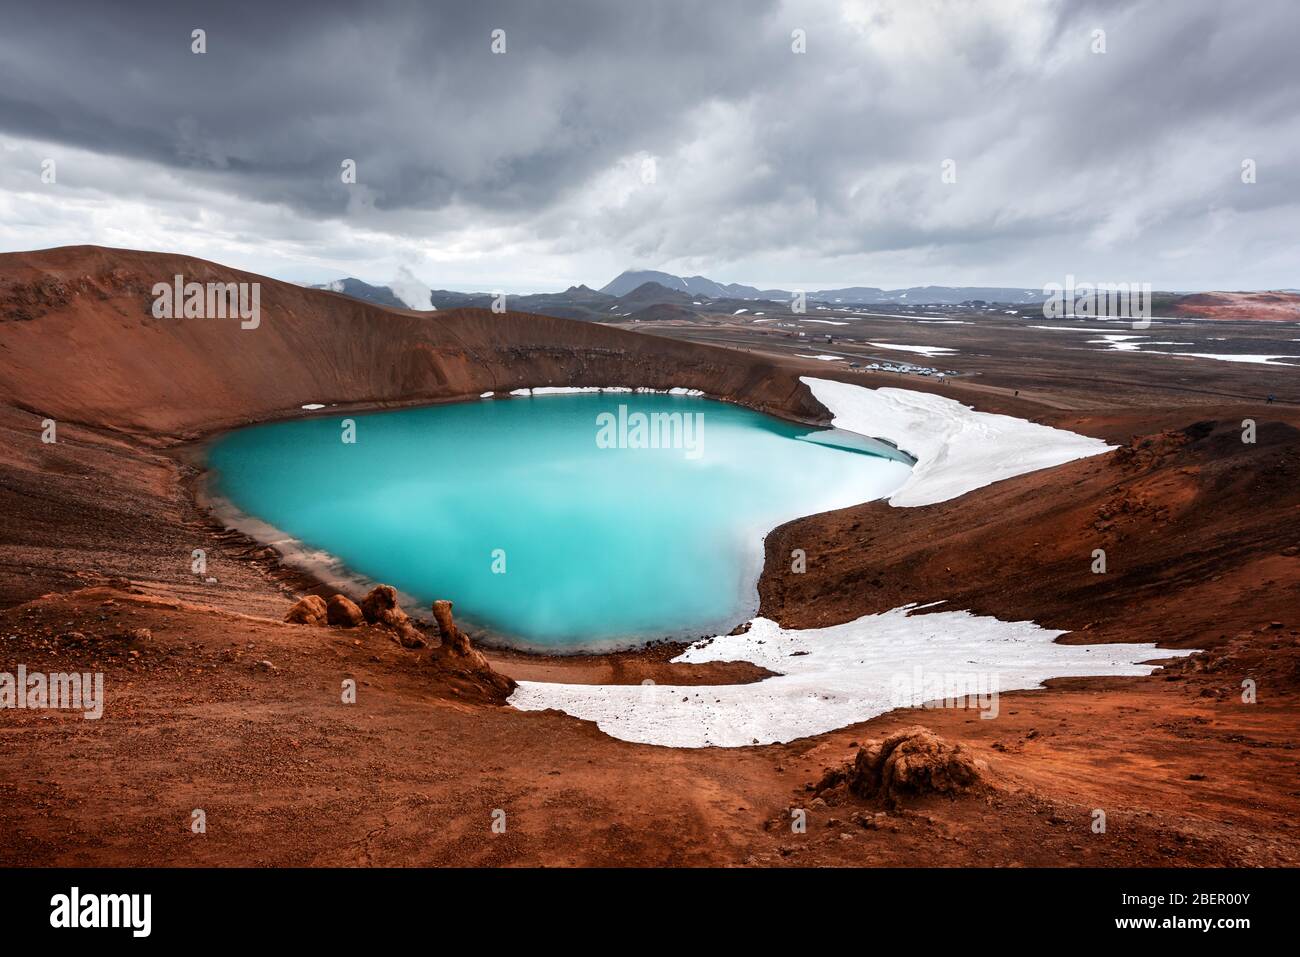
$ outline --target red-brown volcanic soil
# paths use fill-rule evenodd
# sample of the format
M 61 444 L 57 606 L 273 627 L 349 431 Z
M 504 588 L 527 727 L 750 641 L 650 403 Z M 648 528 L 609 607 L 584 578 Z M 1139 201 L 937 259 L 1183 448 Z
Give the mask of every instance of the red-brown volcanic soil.
M 1220 292 L 1191 294 L 1180 298 L 1173 304 L 1172 314 L 1176 316 L 1200 317 L 1210 319 L 1231 319 L 1247 316 L 1253 319 L 1292 322 L 1300 321 L 1300 294 L 1280 292 Z
M 1294 370 L 1100 351 L 1004 322 L 922 326 L 882 318 L 859 338 L 952 345 L 959 353 L 934 362 L 961 374 L 944 383 L 800 360 L 784 331 L 723 322 L 655 324 L 655 334 L 521 314 L 395 312 L 177 256 L 77 247 L 0 258 L 0 671 L 104 671 L 108 705 L 98 722 L 57 711 L 0 710 L 0 864 L 530 865 L 1292 865 L 1300 863 L 1300 769 L 1300 410 Z M 1045 690 L 1004 693 L 996 721 L 964 709 L 906 710 L 787 745 L 679 751 L 621 742 L 566 714 L 517 712 L 425 651 L 404 649 L 377 625 L 350 629 L 285 624 L 279 619 L 312 583 L 268 548 L 221 526 L 195 502 L 187 443 L 233 425 L 297 414 L 304 403 L 338 403 L 333 410 L 450 401 L 526 385 L 680 385 L 806 422 L 827 420 L 798 374 L 937 391 L 977 406 L 1108 439 L 1120 451 L 998 483 L 937 506 L 900 510 L 878 502 L 794 521 L 768 536 L 761 611 L 789 626 L 825 625 L 910 602 L 945 601 L 947 606 L 1073 630 L 1063 641 L 1148 641 L 1207 650 L 1145 678 L 1058 679 Z M 809 787 L 868 740 L 919 723 L 987 762 L 987 783 L 970 795 L 917 797 L 860 827 L 885 805 L 837 793 L 816 801 Z M 620 655 L 555 659 L 490 651 L 493 667 L 518 679 L 699 683 L 760 679 L 753 666 L 677 667 L 660 646 Z M 188 279 L 262 282 L 262 328 L 243 331 L 234 320 L 153 320 L 149 288 L 179 271 Z M 193 548 L 206 549 L 210 582 L 189 572 Z M 806 575 L 785 574 L 793 547 L 808 551 Z M 789 808 L 809 809 L 807 834 L 791 832 Z M 874 355 L 850 335 L 828 351 Z M 58 444 L 40 442 L 42 419 L 58 420 Z M 1107 550 L 1108 573 L 1091 574 L 1092 549 Z M 207 834 L 191 833 L 191 811 L 206 811 Z M 1240 441 L 1244 418 L 1257 421 L 1257 442 Z M 341 703 L 344 680 L 357 681 L 357 703 Z M 1106 833 L 1091 831 L 1094 810 L 1106 811 Z M 494 809 L 506 812 L 506 833 L 492 832 Z M 1256 683 L 1258 702 L 1242 702 L 1244 680 Z

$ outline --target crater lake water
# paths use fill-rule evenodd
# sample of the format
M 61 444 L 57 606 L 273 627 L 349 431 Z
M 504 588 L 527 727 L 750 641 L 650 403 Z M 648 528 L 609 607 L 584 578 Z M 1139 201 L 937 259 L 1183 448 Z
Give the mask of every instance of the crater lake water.
M 458 617 L 499 643 L 566 652 L 630 646 L 650 639 L 699 636 L 727 630 L 755 613 L 763 537 L 774 527 L 796 517 L 887 496 L 908 478 L 910 461 L 885 445 L 848 433 L 793 424 L 727 403 L 685 396 L 607 392 L 510 398 L 385 412 L 318 417 L 251 427 L 220 436 L 210 447 L 211 489 L 241 512 L 337 559 L 357 576 L 393 585 L 427 611 L 432 599 L 451 599 Z M 640 448 L 658 431 L 675 448 Z M 345 417 L 355 422 L 355 443 L 343 442 Z M 637 433 L 638 412 L 657 423 Z M 816 562 L 816 542 L 807 543 L 808 562 Z

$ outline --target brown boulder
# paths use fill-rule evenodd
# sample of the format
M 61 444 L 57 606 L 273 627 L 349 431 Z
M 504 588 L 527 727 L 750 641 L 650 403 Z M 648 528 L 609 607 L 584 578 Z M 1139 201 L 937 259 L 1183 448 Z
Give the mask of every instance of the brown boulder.
M 364 616 L 360 607 L 350 599 L 341 594 L 336 594 L 327 601 L 327 619 L 329 624 L 349 628 L 363 624 Z
M 407 620 L 407 616 L 398 606 L 396 589 L 391 586 L 381 584 L 373 588 L 362 600 L 361 608 L 367 623 L 392 624 Z
M 860 796 L 881 798 L 895 806 L 903 797 L 932 793 L 955 794 L 969 790 L 982 783 L 987 767 L 959 744 L 951 744 L 924 727 L 912 727 L 894 733 L 882 741 L 869 742 L 859 750 L 854 760 L 846 769 L 849 789 Z
M 397 603 L 397 590 L 390 585 L 378 585 L 367 594 L 361 604 L 362 612 L 367 622 L 384 626 L 395 632 L 394 638 L 404 647 L 411 648 L 420 648 L 426 645 L 423 635 Z
M 307 595 L 297 601 L 285 616 L 285 622 L 319 626 L 326 624 L 328 615 L 326 603 L 322 598 L 316 595 Z

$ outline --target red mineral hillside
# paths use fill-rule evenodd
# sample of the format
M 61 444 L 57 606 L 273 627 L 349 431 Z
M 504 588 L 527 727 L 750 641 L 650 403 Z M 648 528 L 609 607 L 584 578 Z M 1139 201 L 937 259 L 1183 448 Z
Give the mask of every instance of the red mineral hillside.
M 7 403 L 63 420 L 130 431 L 187 435 L 290 413 L 309 403 L 365 403 L 373 405 L 442 401 L 528 386 L 637 384 L 657 388 L 687 387 L 812 421 L 825 415 L 792 375 L 764 360 L 733 350 L 659 341 L 594 323 L 476 309 L 423 313 L 383 308 L 327 291 L 312 290 L 185 256 L 81 246 L 0 255 L 0 320 L 6 350 L 0 366 L 0 396 Z M 256 329 L 240 329 L 238 319 L 155 319 L 152 310 L 154 284 L 172 284 L 176 275 L 197 283 L 260 283 L 261 322 Z
M 1274 291 L 1270 292 L 1210 292 L 1187 295 L 1174 301 L 1171 314 L 1180 317 L 1216 319 L 1244 319 L 1268 321 L 1300 322 L 1300 293 Z

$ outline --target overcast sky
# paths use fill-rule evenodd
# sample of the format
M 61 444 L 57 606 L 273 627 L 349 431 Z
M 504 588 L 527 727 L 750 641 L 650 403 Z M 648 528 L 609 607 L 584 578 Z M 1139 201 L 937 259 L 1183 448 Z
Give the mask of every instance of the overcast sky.
M 1300 1 L 1282 0 L 776 2 L 764 0 L 437 3 L 236 2 L 28 3 L 0 0 L 0 251 L 83 243 L 179 251 L 299 282 L 353 275 L 379 283 L 412 276 L 436 288 L 550 290 L 580 282 L 599 287 L 625 268 L 653 268 L 769 287 L 1012 285 L 1039 288 L 1070 273 L 1085 281 L 1147 281 L 1166 289 L 1300 287 Z M 192 30 L 205 29 L 207 53 L 192 53 Z M 1255 161 L 1257 182 L 1243 183 L 1242 161 Z M 357 183 L 341 181 L 346 159 L 356 161 Z M 55 183 L 42 182 L 42 161 L 54 160 Z M 505 30 L 505 53 L 492 52 L 495 29 Z

